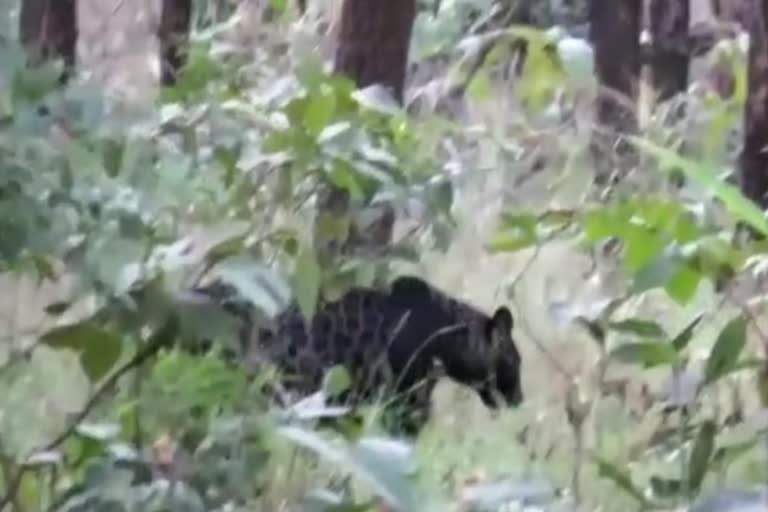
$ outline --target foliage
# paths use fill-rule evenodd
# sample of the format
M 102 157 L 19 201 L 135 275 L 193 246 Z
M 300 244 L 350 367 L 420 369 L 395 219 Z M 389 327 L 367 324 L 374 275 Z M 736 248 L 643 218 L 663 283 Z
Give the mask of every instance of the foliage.
M 570 375 L 556 417 L 537 410 L 509 413 L 483 430 L 442 439 L 440 430 L 414 444 L 383 437 L 376 407 L 356 411 L 326 405 L 326 397 L 342 392 L 351 378 L 340 368 L 329 369 L 322 390 L 294 404 L 275 403 L 273 374 L 265 368 L 239 364 L 238 323 L 217 304 L 190 291 L 212 278 L 234 287 L 255 312 L 254 322 L 266 321 L 293 300 L 310 316 L 321 296 L 355 284 L 370 284 L 391 266 L 418 263 L 420 255 L 449 248 L 458 230 L 456 200 L 470 188 L 462 180 L 483 174 L 482 151 L 492 147 L 499 167 L 509 160 L 526 163 L 532 133 L 556 126 L 560 138 L 542 144 L 553 163 L 542 172 L 547 180 L 560 182 L 559 159 L 571 143 L 564 110 L 583 90 L 572 82 L 549 33 L 520 25 L 465 37 L 466 20 L 483 12 L 484 2 L 445 2 L 434 19 L 421 12 L 414 45 L 417 62 L 444 53 L 452 63 L 444 78 L 468 80 L 466 103 L 488 101 L 520 37 L 528 42 L 527 60 L 515 92 L 521 115 L 501 130 L 468 131 L 464 120 L 409 112 L 377 86 L 357 90 L 349 80 L 327 73 L 316 57 L 253 56 L 225 40 L 226 27 L 213 23 L 225 15 L 197 7 L 199 26 L 185 71 L 175 87 L 161 91 L 155 113 L 127 119 L 95 86 L 84 80 L 61 87 L 57 62 L 30 68 L 21 49 L 3 39 L 0 48 L 0 269 L 8 277 L 42 283 L 72 283 L 64 297 L 46 305 L 44 325 L 28 334 L 9 333 L 0 375 L 7 397 L 0 402 L 0 510 L 277 510 L 286 503 L 308 510 L 443 510 L 455 500 L 463 510 L 500 510 L 512 503 L 535 506 L 587 506 L 709 510 L 754 504 L 762 491 L 725 490 L 726 478 L 742 487 L 764 481 L 764 463 L 756 453 L 766 433 L 764 359 L 754 356 L 747 334 L 760 336 L 759 315 L 739 285 L 763 276 L 765 241 L 736 237 L 742 227 L 768 234 L 765 216 L 718 173 L 731 156 L 720 142 L 738 123 L 743 90 L 723 101 L 693 102 L 689 114 L 672 122 L 657 112 L 632 143 L 642 157 L 637 172 L 653 183 L 622 183 L 609 200 L 507 202 L 486 249 L 495 255 L 540 254 L 562 243 L 620 265 L 618 291 L 588 307 L 552 303 L 554 319 L 582 329 L 597 353 L 595 389 L 580 389 L 583 380 Z M 355 214 L 387 200 L 419 227 L 376 258 L 343 255 L 330 262 L 320 260 L 314 236 L 345 237 L 352 218 L 340 218 L 310 230 L 319 190 L 329 184 L 349 191 Z M 44 400 L 24 395 L 43 356 L 62 366 L 71 360 L 87 389 L 87 399 L 38 431 L 32 410 L 48 410 Z M 632 383 L 663 383 L 635 417 L 629 404 L 610 402 L 609 370 L 628 367 Z M 494 478 L 465 483 L 456 497 L 450 492 L 458 479 L 450 457 L 498 469 Z M 723 406 L 718 396 L 746 380 L 756 385 L 759 404 Z M 646 299 L 664 306 L 676 321 L 631 311 L 631 305 Z M 661 176 L 684 174 L 686 186 L 670 190 Z M 479 68 L 466 64 L 485 47 L 489 52 Z M 706 291 L 718 298 L 710 305 L 698 300 Z M 272 2 L 286 20 L 285 3 Z M 741 482 L 730 476 L 741 466 Z M 706 143 L 692 144 L 702 131 Z M 547 433 L 558 439 L 545 447 Z
M 20 48 L 3 40 L 0 155 L 0 207 L 3 212 L 0 269 L 19 278 L 51 282 L 74 279 L 70 294 L 45 308 L 53 326 L 34 333 L 37 342 L 27 347 L 12 343 L 6 367 L 23 370 L 3 373 L 6 390 L 24 378 L 23 357 L 46 347 L 75 354 L 93 392 L 81 410 L 28 453 L 2 444 L 3 505 L 20 500 L 27 506 L 60 506 L 66 510 L 102 508 L 145 509 L 171 499 L 174 507 L 201 510 L 254 499 L 261 494 L 259 471 L 270 460 L 267 440 L 281 433 L 282 417 L 265 397 L 265 376 L 241 374 L 214 355 L 200 360 L 175 351 L 178 344 L 198 352 L 201 339 L 214 340 L 215 353 L 238 348 L 237 323 L 217 305 L 189 292 L 202 279 L 216 278 L 233 286 L 266 319 L 295 299 L 310 315 L 322 287 L 332 286 L 335 279 L 367 282 L 371 260 L 319 266 L 312 245 L 312 234 L 303 228 L 318 186 L 328 183 L 348 190 L 359 209 L 385 198 L 398 204 L 422 202 L 429 216 L 422 224 L 450 224 L 450 183 L 433 172 L 439 133 L 430 141 L 381 88 L 355 89 L 348 80 L 326 74 L 316 62 L 308 61 L 282 77 L 262 76 L 256 66 L 245 66 L 241 55 L 222 45 L 212 32 L 193 47 L 185 72 L 177 86 L 162 93 L 159 115 L 128 123 L 108 111 L 109 103 L 85 82 L 60 87 L 58 62 L 31 68 Z M 367 471 L 374 487 L 388 479 L 377 467 L 389 456 L 363 437 L 352 457 L 354 472 Z M 283 436 L 300 446 L 311 438 L 310 448 L 332 458 L 342 447 L 321 448 L 327 442 L 296 426 Z M 139 451 L 148 435 L 157 440 L 153 458 Z M 190 479 L 178 487 L 167 488 L 179 471 Z M 391 501 L 401 501 L 404 483 L 385 496 Z M 177 461 L 177 453 L 192 457 L 187 467 Z M 97 416 L 106 422 L 90 425 L 84 420 Z
M 603 304 L 589 316 L 573 311 L 565 320 L 584 326 L 603 354 L 598 366 L 620 363 L 637 366 L 641 370 L 665 368 L 671 382 L 658 404 L 667 412 L 676 412 L 680 427 L 650 441 L 643 448 L 641 461 L 654 470 L 629 471 L 597 452 L 592 455 L 602 477 L 609 480 L 646 508 L 666 508 L 700 494 L 710 473 L 721 473 L 739 457 L 748 453 L 761 437 L 762 427 L 749 427 L 737 443 L 732 441 L 733 417 L 722 416 L 705 397 L 712 396 L 719 382 L 739 372 L 764 366 L 764 360 L 746 356 L 747 327 L 756 321 L 746 299 L 735 298 L 736 278 L 760 278 L 765 244 L 760 237 L 733 243 L 743 227 L 761 235 L 767 233 L 764 213 L 716 173 L 713 152 L 703 151 L 701 160 L 667 149 L 644 137 L 630 138 L 636 149 L 647 158 L 641 172 L 681 172 L 688 182 L 685 190 L 674 193 L 633 193 L 608 202 L 584 203 L 573 209 L 547 209 L 543 211 L 510 211 L 502 215 L 497 234 L 487 245 L 493 252 L 516 252 L 567 240 L 593 249 L 607 243 L 618 249 L 626 282 L 621 296 Z M 657 320 L 621 317 L 621 305 L 660 289 L 681 309 L 692 304 L 706 282 L 715 290 L 721 290 L 732 316 L 721 329 L 700 363 L 698 333 L 703 320 L 720 315 L 720 310 L 699 311 L 673 336 Z M 644 475 L 642 484 L 632 477 L 635 472 Z M 679 467 L 675 476 L 670 476 L 670 468 Z

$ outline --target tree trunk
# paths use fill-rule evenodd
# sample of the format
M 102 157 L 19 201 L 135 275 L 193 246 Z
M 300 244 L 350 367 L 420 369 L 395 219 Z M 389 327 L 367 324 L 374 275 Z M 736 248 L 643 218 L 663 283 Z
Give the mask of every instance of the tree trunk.
M 19 27 L 20 41 L 30 54 L 32 61 L 37 63 L 50 59 L 62 58 L 65 68 L 61 78 L 62 82 L 66 81 L 74 70 L 76 63 L 76 47 L 78 35 L 76 4 L 75 0 L 22 0 L 19 21 Z
M 658 101 L 664 101 L 679 93 L 686 91 L 688 86 L 689 58 L 687 48 L 682 48 L 672 44 L 665 44 L 666 41 L 676 41 L 687 42 L 690 18 L 689 0 L 651 0 L 649 13 L 650 29 L 652 40 L 652 57 L 651 68 L 652 84 L 656 93 Z
M 634 164 L 634 150 L 621 138 L 622 134 L 637 132 L 636 102 L 640 71 L 640 52 L 639 37 L 642 9 L 642 0 L 592 0 L 589 7 L 590 37 L 594 51 L 595 69 L 599 87 L 596 109 L 597 128 L 593 133 L 591 148 L 596 168 L 596 183 L 605 184 L 610 179 L 619 179 Z
M 748 94 L 745 106 L 744 127 L 744 143 L 740 158 L 740 183 L 743 193 L 764 209 L 768 208 L 768 153 L 764 150 L 768 144 L 768 85 L 768 6 L 765 0 L 754 2 L 754 12 L 749 26 L 750 36 L 750 45 L 748 61 Z
M 402 102 L 410 41 L 416 10 L 415 0 L 345 0 L 341 14 L 337 48 L 334 67 L 336 72 L 347 75 L 361 88 L 374 84 L 380 84 L 390 89 L 398 101 Z
M 185 62 L 188 50 L 189 35 L 192 11 L 192 0 L 163 0 L 160 23 L 158 29 L 158 36 L 160 48 L 161 84 L 165 86 L 171 86 L 175 84 L 179 73 Z
M 411 36 L 416 12 L 416 0 L 345 0 L 341 11 L 334 67 L 335 72 L 346 76 L 354 81 L 359 88 L 377 84 L 389 89 L 397 101 L 402 104 Z M 348 190 L 327 185 L 327 189 L 320 193 L 314 231 L 315 249 L 321 262 L 325 264 L 340 254 L 380 252 L 391 242 L 395 216 L 392 204 L 386 203 L 359 213 L 372 218 L 364 221 L 352 212 Z M 339 237 L 329 236 L 323 225 L 348 226 L 348 230 Z

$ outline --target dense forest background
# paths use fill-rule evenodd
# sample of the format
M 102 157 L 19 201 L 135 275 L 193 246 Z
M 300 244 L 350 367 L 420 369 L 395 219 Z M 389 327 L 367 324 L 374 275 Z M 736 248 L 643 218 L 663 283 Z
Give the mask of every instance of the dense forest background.
M 761 0 L 218 0 L 0 0 L 0 511 L 204 511 L 629 510 L 768 511 L 768 377 L 765 296 L 768 172 L 768 4 Z M 356 286 L 379 286 L 401 273 L 416 274 L 487 311 L 506 303 L 514 313 L 525 397 L 522 407 L 490 413 L 471 391 L 444 378 L 434 393 L 432 419 L 416 439 L 394 438 L 380 428 L 377 403 L 353 413 L 325 406 L 323 399 L 346 385 L 343 373 L 329 371 L 322 390 L 298 405 L 277 406 L 263 393 L 273 376 L 219 356 L 240 343 L 231 318 L 215 305 L 189 299 L 188 290 L 213 276 L 236 288 L 261 319 L 295 301 L 310 316 L 321 300 Z M 215 341 L 213 350 L 190 347 L 200 337 Z

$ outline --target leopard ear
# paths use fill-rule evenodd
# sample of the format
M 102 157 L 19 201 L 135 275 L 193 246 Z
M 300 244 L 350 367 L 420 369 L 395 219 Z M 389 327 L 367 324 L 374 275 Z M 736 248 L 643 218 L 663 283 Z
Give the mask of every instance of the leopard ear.
M 510 335 L 514 325 L 513 317 L 509 309 L 505 306 L 500 306 L 494 313 L 491 319 L 489 319 L 486 325 L 486 335 L 489 340 L 492 338 L 494 333 L 500 333 L 506 335 Z
M 393 281 L 391 285 L 391 296 L 395 301 L 408 304 L 425 302 L 429 299 L 431 292 L 429 285 L 423 280 L 414 276 L 400 276 Z

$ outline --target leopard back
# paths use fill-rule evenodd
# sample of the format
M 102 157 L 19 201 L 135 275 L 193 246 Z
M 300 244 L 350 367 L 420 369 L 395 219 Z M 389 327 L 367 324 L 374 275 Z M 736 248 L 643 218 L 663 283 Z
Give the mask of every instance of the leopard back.
M 342 364 L 350 374 L 353 388 L 341 398 L 347 402 L 357 403 L 381 394 L 400 393 L 408 407 L 416 410 L 420 424 L 427 420 L 431 392 L 441 371 L 460 383 L 473 387 L 488 406 L 497 407 L 502 401 L 514 406 L 522 400 L 519 377 L 520 356 L 511 337 L 512 316 L 504 306 L 490 316 L 470 305 L 454 298 L 416 277 L 400 277 L 386 291 L 354 287 L 337 300 L 323 303 L 311 319 L 306 319 L 297 305 L 292 305 L 275 318 L 272 326 L 253 328 L 245 337 L 246 350 L 258 354 L 280 370 L 285 388 L 304 396 L 320 389 L 326 369 Z

